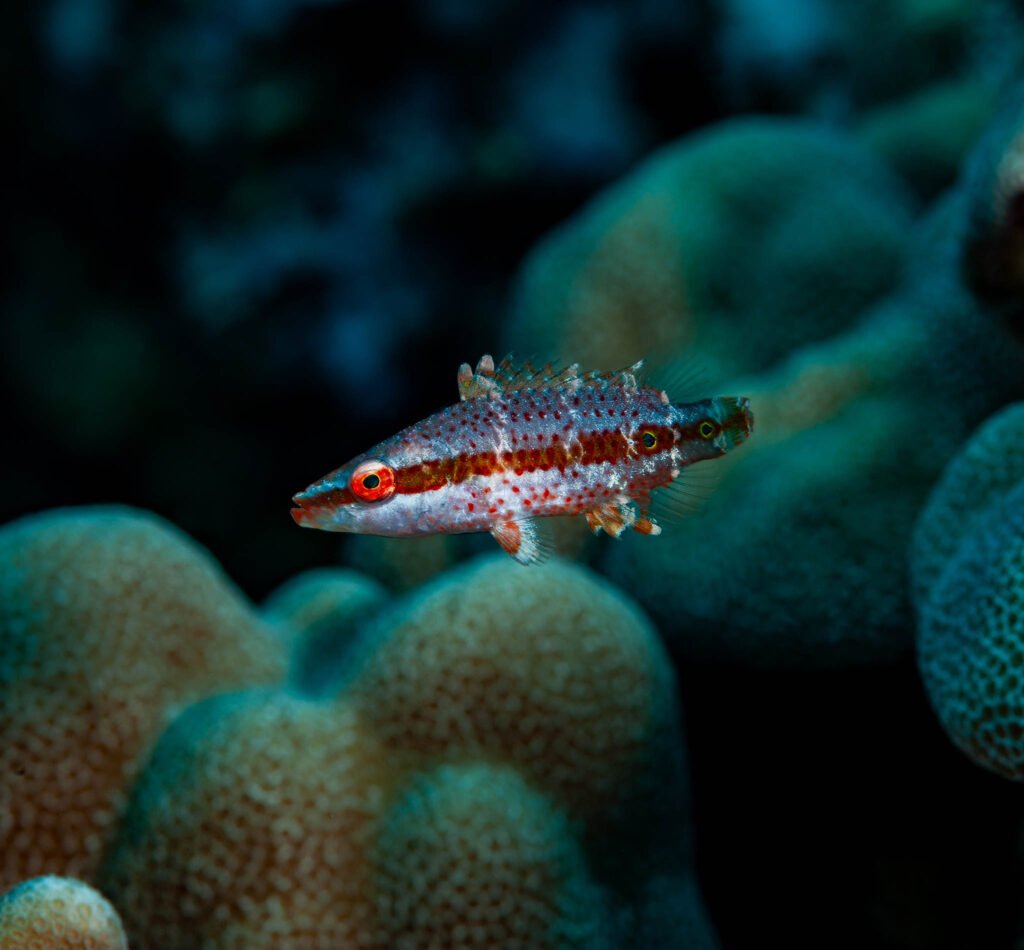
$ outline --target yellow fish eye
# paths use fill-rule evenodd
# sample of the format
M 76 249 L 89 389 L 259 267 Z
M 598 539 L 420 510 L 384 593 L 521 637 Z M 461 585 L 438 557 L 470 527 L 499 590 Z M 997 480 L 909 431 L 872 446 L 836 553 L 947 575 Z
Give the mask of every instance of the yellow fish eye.
M 651 431 L 644 431 L 642 434 L 642 444 L 647 449 L 654 449 L 656 446 L 658 441 L 655 433 Z
M 699 425 L 698 430 L 701 437 L 705 439 L 710 439 L 717 433 L 717 426 L 712 422 L 708 420 L 704 420 Z

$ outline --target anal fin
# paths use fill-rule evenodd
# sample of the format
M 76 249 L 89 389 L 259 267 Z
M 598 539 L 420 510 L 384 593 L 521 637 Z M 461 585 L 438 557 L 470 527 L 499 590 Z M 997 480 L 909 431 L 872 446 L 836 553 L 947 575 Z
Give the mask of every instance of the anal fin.
M 500 546 L 518 562 L 522 564 L 533 564 L 543 561 L 547 556 L 548 550 L 541 540 L 535 524 L 529 518 L 495 523 L 490 532 Z
M 612 501 L 601 505 L 584 513 L 591 530 L 596 534 L 602 529 L 614 538 L 618 538 L 625 529 L 633 525 L 636 520 L 636 511 L 628 502 Z

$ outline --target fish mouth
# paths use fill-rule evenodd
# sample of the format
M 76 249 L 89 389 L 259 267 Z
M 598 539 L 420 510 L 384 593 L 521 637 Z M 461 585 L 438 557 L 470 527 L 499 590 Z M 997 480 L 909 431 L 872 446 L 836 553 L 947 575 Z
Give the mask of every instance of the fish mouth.
M 325 502 L 324 492 L 315 486 L 310 487 L 292 496 L 292 501 L 297 506 L 290 509 L 290 513 L 296 524 L 302 527 L 323 529 L 328 528 L 333 520 L 331 516 L 331 510 Z

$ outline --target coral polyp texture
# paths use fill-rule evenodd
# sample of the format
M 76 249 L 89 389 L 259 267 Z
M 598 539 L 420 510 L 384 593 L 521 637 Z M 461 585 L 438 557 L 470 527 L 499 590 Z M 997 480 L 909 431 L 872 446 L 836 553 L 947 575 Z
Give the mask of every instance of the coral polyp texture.
M 641 764 L 649 741 L 670 715 L 671 694 L 665 671 L 669 665 L 654 632 L 635 607 L 583 570 L 559 561 L 526 572 L 514 564 L 487 558 L 446 577 L 446 582 L 425 587 L 367 633 L 350 691 L 354 703 L 390 750 L 419 759 L 453 754 L 502 757 L 581 816 L 609 806 Z
M 555 562 L 525 570 L 499 554 L 447 573 L 377 616 L 361 631 L 339 690 L 331 701 L 306 699 L 281 691 L 253 691 L 209 699 L 182 712 L 163 735 L 136 786 L 100 879 L 118 908 L 134 948 L 271 947 L 640 947 L 645 934 L 662 947 L 714 947 L 691 871 L 687 795 L 671 668 L 649 623 L 634 605 L 583 568 Z
M 744 119 L 723 122 L 662 149 L 539 243 L 527 259 L 518 281 L 516 304 L 507 337 L 511 346 L 531 353 L 539 349 L 594 367 L 624 365 L 640 357 L 673 355 L 683 346 L 698 347 L 701 367 L 718 379 L 762 368 L 803 341 L 827 338 L 898 282 L 909 234 L 911 201 L 896 178 L 861 144 L 811 123 L 792 120 Z
M 389 600 L 388 592 L 381 584 L 355 571 L 341 568 L 322 568 L 308 571 L 288 581 L 272 593 L 263 604 L 263 616 L 270 622 L 281 627 L 290 643 L 289 650 L 291 660 L 290 683 L 302 692 L 311 695 L 320 695 L 329 690 L 333 679 L 344 666 L 347 652 L 361 623 L 378 612 Z
M 59 510 L 13 522 L 0 531 L 0 776 L 0 882 L 7 886 L 43 873 L 59 873 L 92 881 L 133 779 L 172 713 L 184 704 L 238 685 L 276 681 L 283 673 L 284 658 L 277 640 L 206 552 L 172 526 L 154 516 L 127 508 Z
M 53 876 L 45 876 L 25 881 L 0 897 L 0 946 L 7 950 L 127 950 L 128 944 L 117 912 L 105 897 L 87 884 L 76 879 Z
M 381 829 L 375 850 L 376 902 L 385 946 L 397 948 L 442 947 L 513 947 L 528 948 L 598 947 L 602 933 L 608 935 L 600 893 L 590 880 L 582 852 L 565 814 L 511 767 L 479 764 L 441 766 L 417 778 L 396 802 Z
M 372 911 L 372 882 L 367 851 L 373 840 L 373 830 L 394 780 L 373 737 L 347 708 L 319 704 L 282 693 L 217 697 L 186 711 L 164 735 L 133 796 L 131 807 L 103 873 L 103 884 L 122 914 L 133 948 L 215 948 L 380 946 Z
M 1011 779 L 1024 780 L 1024 403 L 1017 403 L 987 421 L 954 459 L 933 492 L 918 523 L 911 552 L 918 618 L 918 662 L 930 700 L 950 738 L 974 761 Z

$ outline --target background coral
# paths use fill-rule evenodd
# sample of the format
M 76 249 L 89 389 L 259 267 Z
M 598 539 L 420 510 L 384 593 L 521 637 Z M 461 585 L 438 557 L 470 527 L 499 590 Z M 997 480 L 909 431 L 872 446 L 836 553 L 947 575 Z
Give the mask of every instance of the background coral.
M 290 657 L 290 681 L 295 688 L 309 695 L 322 695 L 330 689 L 333 680 L 345 666 L 346 656 L 360 624 L 380 610 L 389 601 L 387 590 L 370 578 L 355 571 L 339 568 L 323 568 L 308 571 L 288 581 L 270 595 L 262 607 L 263 617 L 282 630 Z
M 114 508 L 60 510 L 16 521 L 0 530 L 0 638 L 4 645 L 0 666 L 0 835 L 0 878 L 8 885 L 48 871 L 93 880 L 104 847 L 114 831 L 133 777 L 172 714 L 182 705 L 233 686 L 273 681 L 283 673 L 283 654 L 277 641 L 206 552 L 168 523 L 144 512 Z
M 1024 438 L 1024 404 L 1018 402 L 986 422 L 955 457 L 932 494 L 915 531 L 912 555 L 918 612 L 918 658 L 926 689 L 942 724 L 955 743 L 975 761 L 1009 778 L 1024 779 L 1024 612 Z
M 797 348 L 769 369 L 716 387 L 750 395 L 758 435 L 723 468 L 726 476 L 707 502 L 705 516 L 683 522 L 648 545 L 632 539 L 607 551 L 607 570 L 649 609 L 681 651 L 786 666 L 825 666 L 895 657 L 908 648 L 913 633 L 904 554 L 919 507 L 953 451 L 985 415 L 1023 392 L 1024 354 L 991 311 L 981 306 L 960 280 L 958 263 L 968 216 L 965 185 L 934 208 L 913 230 L 906 280 L 888 298 L 865 310 L 852 327 L 826 340 Z M 929 404 L 942 426 L 921 419 L 920 406 Z M 746 336 L 737 333 L 732 348 L 742 351 Z
M 69 878 L 46 876 L 22 882 L 0 898 L 0 944 L 7 950 L 127 950 L 128 944 L 117 912 L 104 896 L 83 882 Z
M 686 345 L 707 375 L 716 380 L 766 367 L 798 344 L 830 336 L 898 281 L 909 232 L 911 202 L 893 175 L 857 143 L 825 128 L 791 120 L 759 118 L 734 120 L 685 139 L 652 156 L 537 245 L 521 269 L 507 341 L 518 352 L 548 351 L 588 366 L 619 366 L 648 355 L 664 361 Z

